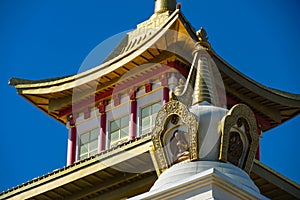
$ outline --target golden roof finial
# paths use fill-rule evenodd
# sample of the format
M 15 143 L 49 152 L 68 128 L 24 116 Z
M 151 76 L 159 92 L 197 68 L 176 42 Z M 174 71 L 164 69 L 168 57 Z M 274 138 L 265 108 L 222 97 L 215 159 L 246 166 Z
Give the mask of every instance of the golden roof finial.
M 208 41 L 208 37 L 206 31 L 202 26 L 200 29 L 200 30 L 197 31 L 196 34 L 201 45 L 202 46 L 208 48 L 210 48 L 210 43 Z
M 174 11 L 176 8 L 176 0 L 155 0 L 155 13 L 161 13 L 167 11 Z

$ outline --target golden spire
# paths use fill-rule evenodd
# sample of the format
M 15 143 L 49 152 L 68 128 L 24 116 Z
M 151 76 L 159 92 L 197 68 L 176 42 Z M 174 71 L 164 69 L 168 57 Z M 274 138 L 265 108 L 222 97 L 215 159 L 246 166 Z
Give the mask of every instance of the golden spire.
M 194 53 L 194 67 L 196 67 L 196 76 L 194 89 L 193 96 L 193 100 L 192 104 L 194 105 L 195 104 L 200 103 L 205 101 L 209 103 L 212 103 L 211 97 L 212 91 L 212 87 L 209 70 L 208 61 L 209 63 L 208 58 L 205 54 L 205 50 L 200 48 L 199 47 L 200 43 L 198 41 L 195 48 L 197 49 Z
M 155 0 L 155 13 L 161 13 L 167 11 L 174 11 L 176 8 L 176 0 Z
M 210 60 L 210 56 L 207 50 L 209 50 L 210 46 L 211 45 L 207 42 L 208 38 L 206 32 L 202 27 L 197 33 L 197 35 L 199 40 L 200 41 L 195 44 L 195 49 L 193 53 L 194 57 L 194 58 L 193 62 L 191 66 L 196 68 L 196 75 L 194 88 L 192 105 L 203 102 L 205 101 L 214 105 L 218 104 L 218 97 L 213 80 L 213 77 Z

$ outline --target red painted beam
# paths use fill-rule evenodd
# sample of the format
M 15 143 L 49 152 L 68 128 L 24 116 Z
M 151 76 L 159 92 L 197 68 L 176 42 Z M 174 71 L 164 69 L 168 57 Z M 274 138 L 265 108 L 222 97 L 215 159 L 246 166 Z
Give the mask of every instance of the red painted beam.
M 126 84 L 117 85 L 114 90 L 111 90 L 106 92 L 99 95 L 94 98 L 92 97 L 89 99 L 81 102 L 71 107 L 59 112 L 58 116 L 59 118 L 79 111 L 90 105 L 92 105 L 110 96 L 114 93 L 117 93 L 123 90 L 128 89 L 128 86 L 132 86 L 150 79 L 152 77 L 157 75 L 161 73 L 167 72 L 171 68 L 173 68 L 177 70 L 185 76 L 187 76 L 188 72 L 188 71 L 179 64 L 174 62 L 170 62 L 172 63 L 168 63 L 169 67 L 161 67 L 157 69 L 143 75 L 144 76 L 139 76 L 134 79 L 131 81 L 126 82 Z
M 69 142 L 70 142 L 69 156 L 70 160 L 68 161 L 71 163 L 67 163 L 70 165 L 74 163 L 76 158 L 76 145 L 77 131 L 75 126 L 71 128 L 71 133 Z
M 187 77 L 189 73 L 189 70 L 184 67 L 183 64 L 182 64 L 178 61 L 174 61 L 176 62 L 170 62 L 167 64 L 168 66 L 177 70 L 185 77 Z
M 99 147 L 100 151 L 101 151 L 105 150 L 106 138 L 106 113 L 102 113 L 100 117 L 100 136 Z
M 164 87 L 163 90 L 163 105 L 167 103 L 168 101 L 169 103 L 169 88 L 168 87 Z
M 112 95 L 112 90 L 98 95 L 94 98 L 92 97 L 89 99 L 85 101 L 79 103 L 75 105 L 73 105 L 73 107 L 68 108 L 60 112 L 58 116 L 59 118 L 64 116 L 67 115 L 71 114 L 85 108 L 85 107 L 96 103 Z
M 163 66 L 156 69 L 150 72 L 148 72 L 142 75 L 135 78 L 134 79 L 123 84 L 117 84 L 114 90 L 114 93 L 117 93 L 125 89 L 128 89 L 129 86 L 133 86 L 139 83 L 141 83 L 147 81 L 148 85 L 149 83 L 149 79 L 162 73 L 166 73 L 167 72 L 172 68 L 176 69 L 177 70 L 184 75 L 184 70 L 182 69 L 181 71 L 176 68 L 180 68 L 176 65 L 178 67 L 172 67 L 175 65 L 173 63 L 171 66 L 167 67 L 163 67 Z
M 130 119 L 129 136 L 130 140 L 132 140 L 136 138 L 137 134 L 136 132 L 138 131 L 136 129 L 137 125 L 136 127 L 137 121 L 137 101 L 135 100 L 131 100 L 130 104 L 130 108 L 131 112 L 130 115 Z

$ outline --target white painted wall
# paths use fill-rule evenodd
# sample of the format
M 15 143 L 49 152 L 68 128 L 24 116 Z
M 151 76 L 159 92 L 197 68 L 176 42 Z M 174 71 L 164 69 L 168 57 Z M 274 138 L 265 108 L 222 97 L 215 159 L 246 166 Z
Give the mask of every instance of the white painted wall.
M 138 85 L 139 89 L 136 94 L 137 104 L 137 136 L 139 136 L 141 119 L 140 117 L 142 108 L 157 102 L 162 102 L 163 94 L 161 82 L 158 78 L 150 81 L 152 85 L 152 91 L 148 93 L 145 92 L 144 82 L 142 85 Z M 127 91 L 122 93 L 120 97 L 120 105 L 115 106 L 112 98 L 106 108 L 106 149 L 110 148 L 110 142 L 109 138 L 110 128 L 110 122 L 121 117 L 125 116 L 130 114 L 130 100 Z M 77 161 L 79 156 L 78 152 L 79 152 L 80 135 L 86 132 L 96 128 L 100 128 L 100 114 L 97 108 L 93 108 L 90 112 L 90 116 L 88 119 L 84 119 L 84 115 L 83 112 L 79 113 L 79 117 L 76 120 L 77 133 L 76 150 L 77 154 L 76 155 L 76 159 Z M 178 81 L 175 73 L 171 73 L 171 75 L 168 79 L 170 91 L 176 87 Z M 69 154 L 70 148 L 68 143 L 68 156 L 67 160 L 70 161 Z M 70 129 L 69 131 L 69 140 L 70 138 Z M 98 142 L 100 138 L 98 134 Z M 100 151 L 98 148 L 98 152 Z
M 130 113 L 130 107 L 129 98 L 127 97 L 123 98 L 125 99 L 121 99 L 121 104 L 115 107 L 114 106 L 112 101 L 110 107 L 110 109 L 106 111 L 108 112 L 105 114 L 107 114 L 106 131 L 106 149 L 110 148 L 110 122 L 120 118 L 126 115 L 129 115 Z M 126 100 L 127 98 L 127 102 Z M 129 122 L 128 123 L 129 125 Z
M 76 144 L 76 161 L 80 160 L 79 159 L 79 151 L 80 139 L 80 135 L 89 131 L 97 128 L 100 129 L 100 115 L 98 109 L 94 108 L 90 111 L 90 116 L 88 119 L 84 119 L 84 114 L 82 113 L 80 113 L 78 118 L 76 120 L 77 135 Z M 99 133 L 98 136 L 98 145 L 100 141 L 99 140 Z M 99 149 L 98 147 L 98 151 L 99 153 Z

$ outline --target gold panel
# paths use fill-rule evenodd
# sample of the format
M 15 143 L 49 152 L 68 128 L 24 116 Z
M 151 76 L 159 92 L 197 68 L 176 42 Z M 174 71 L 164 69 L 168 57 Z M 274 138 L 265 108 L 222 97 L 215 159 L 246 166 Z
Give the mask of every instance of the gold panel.
M 234 126 L 241 127 L 241 120 L 245 121 L 246 123 L 245 131 L 246 135 L 246 140 L 248 140 L 248 147 L 246 152 L 242 152 L 245 156 L 244 162 L 239 166 L 248 173 L 250 173 L 254 160 L 258 145 L 259 139 L 257 132 L 257 125 L 255 117 L 252 111 L 247 105 L 243 104 L 238 104 L 233 106 L 222 120 L 221 123 L 221 133 L 222 131 L 220 149 L 219 160 L 226 162 L 228 161 L 228 152 L 230 140 L 230 132 Z
M 168 123 L 176 118 L 182 122 L 184 126 L 188 128 L 189 151 L 190 155 L 189 156 L 189 160 L 198 160 L 198 122 L 194 115 L 192 114 L 184 104 L 178 101 L 174 100 L 173 101 L 166 103 L 159 111 L 157 115 L 154 128 L 152 132 L 152 137 L 154 153 L 157 163 L 159 168 L 158 171 L 162 172 L 168 168 L 172 163 L 168 162 L 167 154 L 165 145 L 164 140 Z M 179 125 L 173 125 L 177 127 Z

